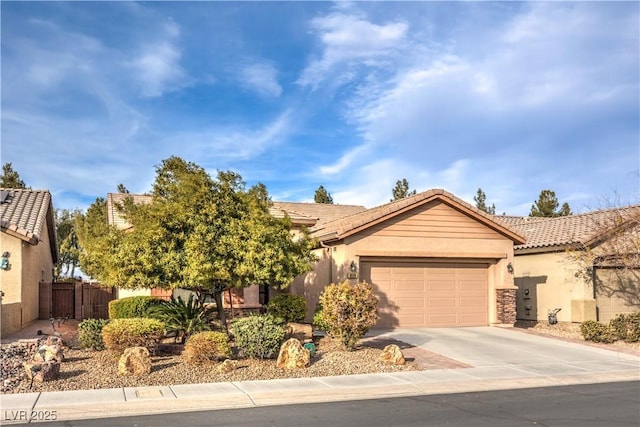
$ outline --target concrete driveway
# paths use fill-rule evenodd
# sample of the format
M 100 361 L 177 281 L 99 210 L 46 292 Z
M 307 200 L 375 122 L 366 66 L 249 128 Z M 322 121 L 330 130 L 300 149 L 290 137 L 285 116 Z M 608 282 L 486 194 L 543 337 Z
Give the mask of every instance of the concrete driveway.
M 546 376 L 616 372 L 637 370 L 640 374 L 640 357 L 637 356 L 570 342 L 528 334 L 511 328 L 486 327 L 398 329 L 391 331 L 374 331 L 373 335 L 393 338 L 470 365 L 474 368 L 459 370 L 461 374 L 477 377 L 514 378 L 526 374 Z

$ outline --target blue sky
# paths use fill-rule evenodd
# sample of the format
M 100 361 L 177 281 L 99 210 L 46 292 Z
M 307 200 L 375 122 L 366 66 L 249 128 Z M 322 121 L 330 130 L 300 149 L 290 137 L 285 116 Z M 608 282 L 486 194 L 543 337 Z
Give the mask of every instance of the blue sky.
M 315 188 L 324 184 L 337 203 L 373 206 L 389 201 L 395 181 L 404 177 L 418 191 L 441 187 L 470 202 L 480 186 L 500 213 L 526 215 L 542 189 L 552 189 L 577 212 L 602 206 L 605 200 L 618 197 L 622 203 L 640 203 L 640 5 L 636 2 L 351 2 L 191 2 L 119 2 L 1 2 L 2 21 L 1 161 L 10 162 L 29 186 L 52 191 L 55 208 L 84 208 L 123 182 L 131 192 L 149 192 L 159 163 L 173 154 L 201 165 L 215 175 L 216 170 L 235 170 L 250 184 L 265 183 L 275 201 L 312 201 Z

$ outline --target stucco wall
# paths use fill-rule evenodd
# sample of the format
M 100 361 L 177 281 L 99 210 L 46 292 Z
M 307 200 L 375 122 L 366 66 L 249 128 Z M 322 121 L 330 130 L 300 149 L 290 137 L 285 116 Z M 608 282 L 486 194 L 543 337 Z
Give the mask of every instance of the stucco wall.
M 0 289 L 4 293 L 3 300 L 3 325 L 6 318 L 9 325 L 19 325 L 18 329 L 39 318 L 39 282 L 52 282 L 53 261 L 49 241 L 49 236 L 45 227 L 41 241 L 36 245 L 32 245 L 5 233 L 1 233 L 1 251 L 10 253 L 9 261 L 11 269 L 0 271 Z M 18 304 L 19 311 L 13 308 L 4 312 L 5 304 Z M 17 316 L 17 319 L 6 317 L 8 316 Z
M 22 325 L 21 324 L 21 303 L 7 303 L 9 304 L 2 303 L 1 308 L 1 332 L 2 337 L 11 334 L 20 330 Z
M 21 292 L 22 270 L 22 251 L 23 241 L 17 238 L 4 233 L 0 233 L 0 254 L 8 251 L 10 255 L 8 259 L 10 268 L 7 270 L 0 270 L 0 289 L 4 295 L 2 299 L 3 304 L 15 303 L 19 303 L 22 297 Z
M 22 310 L 22 322 L 23 326 L 39 318 L 39 282 L 46 282 L 51 283 L 53 280 L 53 267 L 54 267 L 47 228 L 45 226 L 43 232 L 41 239 L 37 245 L 24 244 L 22 254 L 22 290 L 21 294 Z
M 557 315 L 558 321 L 571 322 L 577 322 L 596 319 L 594 294 L 592 285 L 576 277 L 575 266 L 568 261 L 564 252 L 557 252 L 553 253 L 517 255 L 514 262 L 517 291 L 517 309 L 518 319 L 547 321 L 548 310 L 559 308 L 562 310 Z M 525 309 L 530 306 L 530 310 Z M 528 291 L 528 295 L 524 294 Z

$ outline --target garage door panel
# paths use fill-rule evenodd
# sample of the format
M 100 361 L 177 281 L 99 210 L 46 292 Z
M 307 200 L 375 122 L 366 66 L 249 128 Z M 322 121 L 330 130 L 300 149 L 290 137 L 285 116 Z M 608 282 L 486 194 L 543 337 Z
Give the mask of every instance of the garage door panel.
M 449 308 L 453 309 L 456 308 L 457 302 L 455 298 L 430 298 L 426 301 L 428 301 L 428 307 L 431 308 Z
M 472 326 L 488 324 L 488 299 L 487 266 L 482 264 L 411 262 L 392 261 L 386 262 L 379 261 L 373 262 L 363 261 L 361 268 L 361 277 L 374 285 L 374 289 L 380 300 L 380 317 L 379 326 L 425 327 L 432 326 Z

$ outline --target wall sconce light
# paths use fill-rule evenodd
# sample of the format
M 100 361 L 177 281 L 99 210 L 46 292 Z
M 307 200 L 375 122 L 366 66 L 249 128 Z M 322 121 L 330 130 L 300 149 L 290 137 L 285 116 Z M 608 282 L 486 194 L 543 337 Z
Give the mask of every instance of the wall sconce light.
M 357 263 L 354 261 L 352 261 L 349 266 L 349 271 L 347 275 L 347 278 L 350 279 L 356 279 L 358 278 L 357 269 Z
M 507 265 L 507 269 L 508 273 L 513 275 L 514 273 L 514 268 L 511 262 L 510 261 Z
M 5 251 L 2 255 L 1 259 L 0 260 L 0 269 L 4 270 L 8 270 L 9 266 L 9 261 L 8 259 L 10 255 L 10 253 Z
M 354 273 L 357 271 L 357 266 L 355 262 L 356 261 L 352 261 L 350 265 L 350 270 L 353 274 Z

